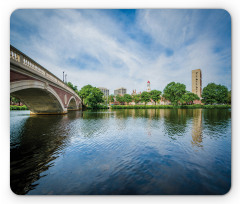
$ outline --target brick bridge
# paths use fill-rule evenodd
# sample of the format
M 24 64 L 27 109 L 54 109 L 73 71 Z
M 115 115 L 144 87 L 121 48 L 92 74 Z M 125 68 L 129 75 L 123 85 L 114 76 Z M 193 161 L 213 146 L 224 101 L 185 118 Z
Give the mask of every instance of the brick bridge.
M 68 112 L 68 110 L 78 110 L 82 108 L 82 102 L 78 95 L 69 87 L 61 80 L 55 76 L 50 72 L 46 69 L 17 49 L 10 45 L 10 95 L 18 98 L 28 107 L 32 114 L 63 114 Z

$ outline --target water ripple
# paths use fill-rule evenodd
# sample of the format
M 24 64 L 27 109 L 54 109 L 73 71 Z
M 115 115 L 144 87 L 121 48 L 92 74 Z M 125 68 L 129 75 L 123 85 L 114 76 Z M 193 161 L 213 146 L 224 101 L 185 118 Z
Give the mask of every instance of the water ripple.
M 231 183 L 231 112 L 227 110 L 179 110 L 130 110 L 71 112 L 63 116 L 29 116 L 29 112 L 11 112 L 11 188 L 18 194 L 143 194 L 223 194 L 229 190 Z

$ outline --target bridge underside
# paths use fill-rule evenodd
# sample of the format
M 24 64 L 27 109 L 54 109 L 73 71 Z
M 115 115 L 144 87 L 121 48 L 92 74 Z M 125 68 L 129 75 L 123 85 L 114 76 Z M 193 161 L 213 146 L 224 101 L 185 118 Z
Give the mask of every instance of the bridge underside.
M 79 110 L 79 107 L 77 107 L 76 102 L 73 97 L 72 100 L 71 98 L 67 109 L 68 110 Z
M 24 89 L 11 93 L 11 95 L 18 98 L 28 107 L 32 114 L 63 114 L 67 112 L 56 97 L 51 93 L 45 89 L 33 88 L 26 88 L 28 89 Z

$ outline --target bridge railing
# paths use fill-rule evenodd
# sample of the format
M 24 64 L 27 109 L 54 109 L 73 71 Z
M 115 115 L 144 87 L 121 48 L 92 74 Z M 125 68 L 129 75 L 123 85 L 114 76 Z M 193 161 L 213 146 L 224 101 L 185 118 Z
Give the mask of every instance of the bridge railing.
M 29 57 L 14 47 L 12 46 L 10 46 L 10 59 L 11 59 L 25 66 L 27 69 L 35 71 L 40 75 L 43 76 L 48 79 L 48 80 L 53 82 L 68 90 L 70 92 L 76 96 L 79 97 L 75 92 L 74 90 L 73 90 L 69 87 L 61 80 L 54 75 L 46 69 L 33 60 Z

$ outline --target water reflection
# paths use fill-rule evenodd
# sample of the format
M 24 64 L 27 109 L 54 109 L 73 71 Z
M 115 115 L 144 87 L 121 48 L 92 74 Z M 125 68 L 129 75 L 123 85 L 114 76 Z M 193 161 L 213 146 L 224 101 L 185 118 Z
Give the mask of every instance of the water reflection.
M 155 194 L 222 194 L 227 192 L 231 184 L 231 110 L 173 109 L 128 109 L 113 111 L 109 110 L 97 111 L 71 111 L 67 115 L 51 116 L 29 116 L 29 112 L 19 111 L 11 112 L 11 162 L 10 170 L 12 190 L 18 194 Z
M 193 121 L 192 136 L 192 140 L 191 142 L 193 146 L 202 147 L 203 147 L 202 142 L 202 109 L 196 109 L 194 110 L 193 111 Z
M 54 115 L 50 116 L 42 115 L 41 116 L 33 115 L 27 118 L 21 126 L 21 131 L 13 133 L 11 133 L 11 137 L 18 138 L 17 143 L 15 139 L 15 141 L 11 141 L 11 149 L 10 156 L 11 162 L 10 167 L 11 175 L 10 182 L 11 188 L 15 193 L 20 194 L 25 194 L 29 191 L 35 188 L 39 184 L 31 184 L 47 175 L 41 173 L 45 171 L 49 168 L 54 165 L 54 161 L 58 156 L 67 144 L 68 140 L 69 128 L 67 124 L 71 120 L 81 116 L 81 113 L 76 112 L 71 114 L 65 115 Z M 17 124 L 13 124 L 11 121 L 11 129 L 15 128 Z M 21 112 L 17 114 L 23 114 Z
M 102 133 L 107 131 L 109 122 L 109 118 L 113 116 L 111 112 L 109 112 L 102 110 L 104 111 L 84 111 L 82 116 L 84 120 L 82 121 L 81 125 L 78 130 L 83 136 L 89 138 L 94 137 L 101 134 Z
M 192 110 L 174 109 L 172 110 L 168 110 L 164 116 L 164 126 L 165 134 L 167 134 L 171 139 L 175 140 L 177 136 L 183 136 L 186 131 L 187 123 L 188 119 L 189 120 L 192 113 Z
M 207 110 L 209 111 L 203 110 L 203 118 L 204 122 L 203 123 L 203 127 L 206 128 L 207 131 L 209 136 L 214 138 L 223 137 L 221 136 L 226 137 L 226 133 L 228 129 L 229 131 L 229 127 L 231 124 L 231 110 L 223 110 L 219 111 L 219 110 L 214 109 L 212 110 Z M 215 134 L 215 132 L 219 132 L 219 130 L 221 130 L 220 134 Z

